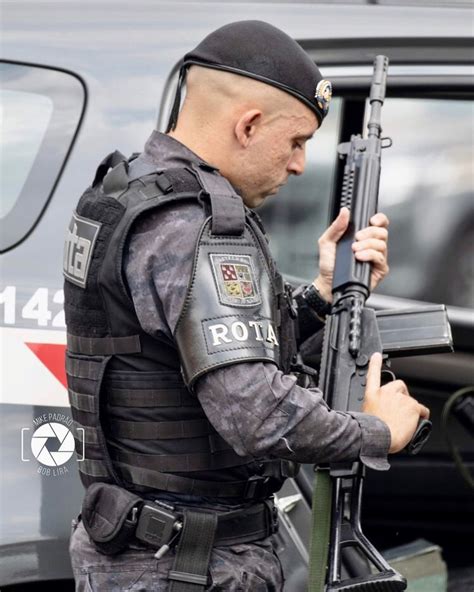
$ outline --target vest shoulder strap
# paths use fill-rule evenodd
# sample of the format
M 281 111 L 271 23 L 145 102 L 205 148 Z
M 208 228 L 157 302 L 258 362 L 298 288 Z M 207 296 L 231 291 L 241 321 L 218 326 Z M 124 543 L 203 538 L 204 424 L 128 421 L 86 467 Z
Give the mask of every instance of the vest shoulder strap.
M 204 165 L 197 165 L 193 164 L 192 169 L 198 178 L 204 193 L 209 197 L 210 201 L 212 214 L 211 233 L 214 235 L 223 235 L 240 236 L 243 234 L 245 225 L 245 211 L 242 199 L 235 191 L 229 181 L 219 174 L 211 167 Z
M 122 162 L 127 164 L 127 158 L 120 152 L 116 150 L 105 157 L 101 162 L 97 168 L 92 185 L 94 187 L 101 183 L 111 167 L 112 169 Z

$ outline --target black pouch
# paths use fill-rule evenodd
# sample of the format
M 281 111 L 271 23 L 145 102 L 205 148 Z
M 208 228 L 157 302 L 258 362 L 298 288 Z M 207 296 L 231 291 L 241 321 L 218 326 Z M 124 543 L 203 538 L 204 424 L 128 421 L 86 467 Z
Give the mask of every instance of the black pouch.
M 141 507 L 144 501 L 140 497 L 118 486 L 104 483 L 93 483 L 86 491 L 82 507 L 82 519 L 86 530 L 98 551 L 106 555 L 115 555 L 125 550 L 134 536 L 137 521 L 134 515 Z M 133 512 L 134 507 L 137 511 Z

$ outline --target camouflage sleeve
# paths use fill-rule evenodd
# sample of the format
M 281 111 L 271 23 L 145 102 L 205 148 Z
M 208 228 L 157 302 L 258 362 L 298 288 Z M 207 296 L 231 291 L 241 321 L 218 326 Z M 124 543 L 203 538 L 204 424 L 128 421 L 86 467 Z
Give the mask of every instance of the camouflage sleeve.
M 304 463 L 315 463 L 360 460 L 367 466 L 376 470 L 385 470 L 389 468 L 387 456 L 391 440 L 389 430 L 385 423 L 377 418 L 363 413 L 344 413 L 329 409 L 319 389 L 305 389 L 297 385 L 294 377 L 284 374 L 271 364 L 253 362 L 220 368 L 200 378 L 196 385 L 196 391 L 207 416 L 216 429 L 234 448 L 238 454 L 256 457 L 278 457 Z
M 216 429 L 234 448 L 239 454 L 257 457 L 271 456 L 312 463 L 327 461 L 360 459 L 369 467 L 381 470 L 389 467 L 386 458 L 390 442 L 388 427 L 377 418 L 363 414 L 346 414 L 328 409 L 319 389 L 304 389 L 295 384 L 295 379 L 280 372 L 273 363 L 257 362 L 240 362 L 237 364 L 218 368 L 198 379 L 195 390 L 206 413 Z M 205 216 L 199 205 L 184 205 L 177 208 L 163 208 L 141 219 L 136 225 L 130 238 L 124 269 L 138 317 L 145 331 L 155 336 L 164 335 L 171 339 L 183 305 L 192 269 L 194 249 Z

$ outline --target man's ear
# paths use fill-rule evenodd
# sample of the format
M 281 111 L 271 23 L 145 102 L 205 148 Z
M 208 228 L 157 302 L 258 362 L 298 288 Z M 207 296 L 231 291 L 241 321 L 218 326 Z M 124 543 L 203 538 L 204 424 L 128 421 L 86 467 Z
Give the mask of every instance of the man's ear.
M 243 148 L 247 148 L 255 134 L 263 113 L 257 109 L 253 109 L 247 111 L 241 115 L 235 126 L 234 131 L 236 139 Z

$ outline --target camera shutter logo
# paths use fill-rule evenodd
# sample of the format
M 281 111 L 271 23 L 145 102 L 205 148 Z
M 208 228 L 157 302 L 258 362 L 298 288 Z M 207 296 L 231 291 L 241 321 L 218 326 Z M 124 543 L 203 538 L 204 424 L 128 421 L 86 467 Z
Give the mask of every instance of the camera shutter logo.
M 36 459 L 43 465 L 53 467 L 58 467 L 68 462 L 75 450 L 75 444 L 73 435 L 69 429 L 64 425 L 56 422 L 52 422 L 44 424 L 37 428 L 33 434 L 31 441 L 31 450 Z M 48 443 L 50 443 L 50 447 L 53 448 L 52 444 L 54 441 L 55 449 L 57 444 L 54 440 L 59 441 L 60 447 L 56 450 L 48 450 Z

